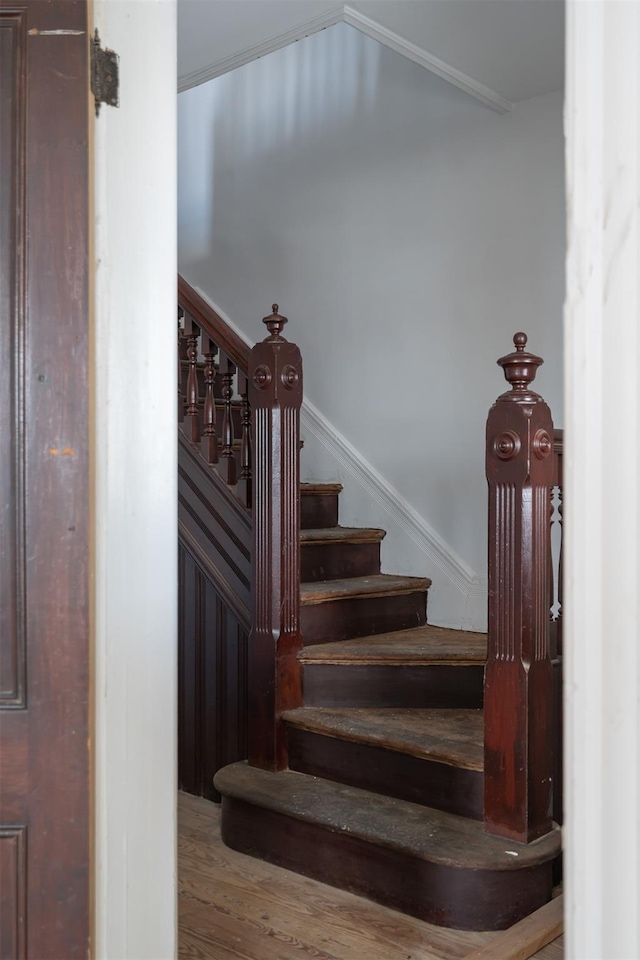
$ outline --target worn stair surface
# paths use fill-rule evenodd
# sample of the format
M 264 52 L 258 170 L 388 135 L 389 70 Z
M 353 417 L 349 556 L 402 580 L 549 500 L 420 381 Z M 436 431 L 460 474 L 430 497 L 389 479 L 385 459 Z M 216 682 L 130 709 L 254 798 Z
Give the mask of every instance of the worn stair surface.
M 299 657 L 303 668 L 305 704 L 317 706 L 384 707 L 445 707 L 454 702 L 460 707 L 477 708 L 482 706 L 484 664 L 486 659 L 486 636 L 481 634 L 452 630 L 425 624 L 419 627 L 357 638 L 336 643 L 321 643 L 305 647 Z
M 222 795 L 223 840 L 234 848 L 363 895 L 434 923 L 468 929 L 504 929 L 551 898 L 553 862 L 561 848 L 558 830 L 527 846 L 486 835 L 482 825 L 483 779 L 483 731 L 482 698 L 486 635 L 427 625 L 429 579 L 380 573 L 380 547 L 385 531 L 375 528 L 345 528 L 338 525 L 339 484 L 303 484 L 301 488 L 301 629 L 305 645 L 298 657 L 302 669 L 304 706 L 283 713 L 287 739 L 289 770 L 273 774 L 241 763 L 219 770 L 214 782 Z
M 529 845 L 517 845 L 486 834 L 477 822 L 415 804 L 294 772 L 271 773 L 240 763 L 221 769 L 214 780 L 223 797 L 222 838 L 228 846 L 391 906 L 432 923 L 464 929 L 504 929 L 551 898 L 550 862 L 559 852 L 559 837 L 556 831 Z

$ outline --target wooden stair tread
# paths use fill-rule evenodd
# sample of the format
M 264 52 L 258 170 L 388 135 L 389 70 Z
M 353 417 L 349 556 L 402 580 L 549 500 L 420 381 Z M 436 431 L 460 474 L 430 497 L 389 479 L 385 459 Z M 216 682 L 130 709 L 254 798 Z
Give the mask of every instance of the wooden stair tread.
M 282 713 L 283 718 L 287 723 L 316 734 L 379 747 L 470 770 L 483 771 L 484 751 L 483 713 L 481 709 L 369 708 L 302 707 Z
M 327 601 L 336 601 L 356 597 L 378 597 L 388 595 L 399 595 L 425 591 L 431 586 L 431 580 L 427 578 L 410 577 L 382 574 L 372 576 L 305 583 L 300 586 L 300 603 L 306 606 L 321 603 Z
M 215 776 L 215 784 L 220 793 L 301 821 L 316 823 L 330 831 L 345 834 L 414 857 L 446 866 L 483 870 L 519 870 L 547 861 L 556 855 L 560 848 L 560 832 L 558 828 L 531 844 L 519 844 L 485 833 L 482 823 L 419 805 L 293 771 L 275 773 L 249 766 L 245 761 L 222 768 Z
M 302 495 L 332 495 L 339 494 L 343 488 L 342 484 L 338 483 L 326 483 L 304 482 L 300 484 L 300 491 Z
M 374 528 L 352 528 L 339 526 L 327 528 L 301 530 L 301 545 L 310 544 L 335 543 L 378 543 L 387 535 L 385 530 Z
M 452 663 L 465 664 L 485 662 L 487 638 L 485 634 L 427 625 L 416 628 L 357 638 L 333 643 L 319 644 L 303 648 L 298 657 L 302 662 L 315 663 L 365 665 L 379 664 L 412 665 L 423 663 Z

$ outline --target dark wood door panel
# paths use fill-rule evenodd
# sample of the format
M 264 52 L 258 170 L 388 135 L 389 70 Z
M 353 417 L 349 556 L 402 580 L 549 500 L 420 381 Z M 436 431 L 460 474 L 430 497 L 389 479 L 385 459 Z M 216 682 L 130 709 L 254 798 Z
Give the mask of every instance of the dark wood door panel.
M 24 541 L 24 487 L 21 481 L 21 468 L 24 458 L 24 435 L 21 364 L 24 344 L 24 312 L 21 292 L 21 273 L 22 251 L 19 241 L 23 231 L 23 211 L 21 202 L 25 138 L 26 104 L 24 70 L 26 35 L 26 15 L 16 12 L 0 18 L 0 167 L 0 306 L 2 321 L 0 325 L 0 407 L 3 423 L 0 439 L 0 495 L 3 508 L 0 512 L 0 686 L 0 703 L 5 707 L 23 707 L 25 702 Z
M 0 864 L 2 887 L 0 914 L 0 960 L 30 957 L 45 960 L 85 957 L 89 949 L 89 773 L 89 644 L 88 181 L 88 25 L 86 0 L 59 0 L 10 3 L 0 0 L 0 364 L 0 495 L 0 612 Z

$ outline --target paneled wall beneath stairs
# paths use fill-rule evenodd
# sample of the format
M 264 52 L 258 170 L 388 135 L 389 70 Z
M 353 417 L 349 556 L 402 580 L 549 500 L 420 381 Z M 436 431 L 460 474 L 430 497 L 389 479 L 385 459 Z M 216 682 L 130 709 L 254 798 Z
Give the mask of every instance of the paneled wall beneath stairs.
M 247 757 L 247 632 L 195 559 L 186 544 L 179 540 L 179 685 L 178 724 L 179 788 L 187 792 L 217 801 L 219 797 L 213 786 L 213 775 L 220 767 Z

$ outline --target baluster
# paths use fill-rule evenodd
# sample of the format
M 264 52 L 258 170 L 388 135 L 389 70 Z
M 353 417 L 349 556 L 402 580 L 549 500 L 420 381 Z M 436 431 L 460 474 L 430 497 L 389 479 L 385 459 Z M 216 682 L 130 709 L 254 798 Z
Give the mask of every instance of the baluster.
M 563 431 L 557 430 L 554 434 L 554 448 L 556 463 L 556 480 L 558 496 L 558 521 L 560 529 L 560 546 L 558 562 L 557 585 L 558 608 L 556 619 L 557 644 L 558 654 L 562 656 L 563 644 L 563 607 L 562 603 L 563 595 Z
M 237 473 L 236 462 L 233 448 L 234 438 L 232 401 L 233 395 L 233 378 L 237 368 L 225 354 L 221 352 L 220 360 L 221 391 L 224 404 L 222 424 L 222 449 L 219 456 L 218 467 L 220 473 L 227 484 L 234 485 L 237 479 Z
M 218 447 L 215 397 L 214 393 L 215 373 L 215 360 L 218 350 L 216 345 L 207 334 L 203 333 L 202 338 L 202 351 L 205 362 L 204 378 L 205 382 L 205 398 L 203 414 L 203 434 L 201 444 L 202 454 L 209 464 L 214 464 L 218 462 Z
M 179 423 L 183 421 L 184 413 L 183 379 L 182 372 L 183 337 L 182 324 L 181 322 L 184 318 L 184 312 L 180 306 L 178 306 L 178 326 L 177 371 L 178 416 Z
M 302 645 L 299 623 L 300 537 L 299 433 L 302 396 L 302 363 L 299 349 L 280 335 L 286 321 L 274 304 L 272 314 L 264 320 L 271 335 L 252 349 L 248 373 L 252 422 L 254 499 L 252 569 L 252 628 L 249 640 L 249 761 L 253 765 L 273 770 L 287 767 L 286 740 L 281 715 L 283 711 L 300 706 L 302 695 L 300 668 L 297 655 Z
M 252 504 L 252 461 L 251 438 L 251 412 L 248 397 L 248 380 L 246 374 L 238 371 L 238 389 L 242 399 L 241 418 L 240 476 L 238 481 L 237 490 L 238 495 L 244 505 L 250 508 Z
M 485 728 L 484 803 L 485 830 L 525 843 L 551 830 L 550 810 L 552 759 L 552 676 L 549 645 L 549 568 L 550 562 L 549 499 L 554 469 L 552 416 L 544 400 L 529 388 L 543 359 L 526 352 L 526 335 L 515 334 L 516 351 L 498 360 L 512 389 L 499 397 L 488 415 L 486 465 L 489 490 L 489 620 L 484 703 Z
M 200 330 L 189 314 L 185 311 L 184 331 L 187 347 L 188 373 L 187 378 L 185 419 L 185 432 L 189 440 L 195 444 L 199 442 L 200 429 L 198 407 L 198 378 L 197 373 L 198 341 L 200 334 Z

